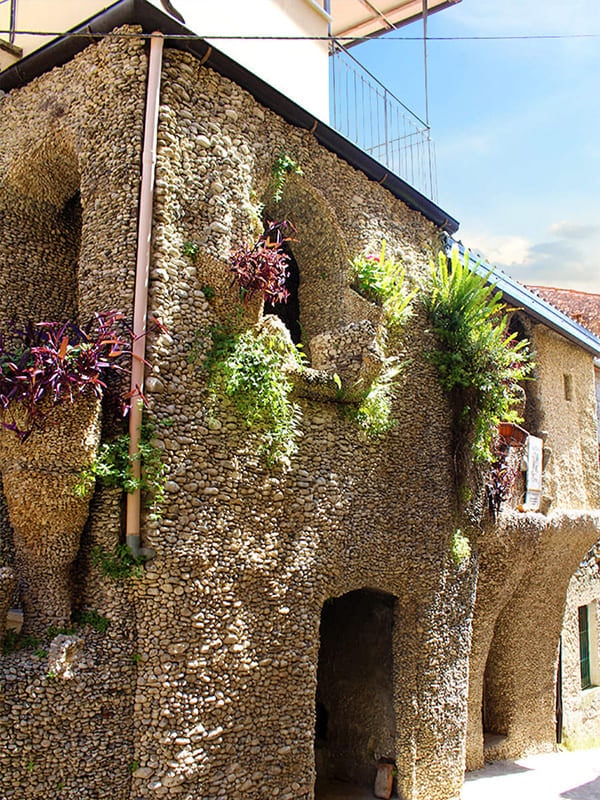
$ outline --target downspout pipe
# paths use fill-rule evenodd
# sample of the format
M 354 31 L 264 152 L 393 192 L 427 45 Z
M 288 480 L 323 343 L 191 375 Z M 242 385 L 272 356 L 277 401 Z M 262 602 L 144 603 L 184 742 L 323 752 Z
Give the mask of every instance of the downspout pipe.
M 141 464 L 139 456 L 143 405 L 140 396 L 144 389 L 145 350 L 150 262 L 154 187 L 156 170 L 158 117 L 164 37 L 162 33 L 154 31 L 150 40 L 142 162 L 141 184 L 139 202 L 138 236 L 134 298 L 133 339 L 131 375 L 131 401 L 129 415 L 129 432 L 130 440 L 129 451 L 134 479 L 139 480 L 141 476 Z M 135 556 L 149 556 L 153 553 L 141 547 L 140 528 L 141 490 L 137 490 L 127 495 L 126 522 L 126 544 Z

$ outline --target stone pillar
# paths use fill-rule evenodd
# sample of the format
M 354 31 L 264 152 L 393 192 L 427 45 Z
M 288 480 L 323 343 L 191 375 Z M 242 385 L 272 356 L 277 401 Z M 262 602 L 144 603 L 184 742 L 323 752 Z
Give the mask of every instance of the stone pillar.
M 486 664 L 496 622 L 502 610 L 509 601 L 531 560 L 538 544 L 545 521 L 537 515 L 514 514 L 502 514 L 498 525 L 485 532 L 478 543 L 479 563 L 476 598 L 473 621 L 472 645 L 469 663 L 469 685 L 466 766 L 467 770 L 481 769 L 484 765 L 484 735 L 482 719 L 483 688 Z
M 7 614 L 11 606 L 16 580 L 14 570 L 9 567 L 2 567 L 0 570 L 0 644 L 6 633 Z
M 459 797 L 464 775 L 467 705 L 468 661 L 471 639 L 471 616 L 474 599 L 476 571 L 470 563 L 459 567 L 449 563 L 428 603 L 398 603 L 394 620 L 393 643 L 394 673 L 394 702 L 397 724 L 397 750 L 396 754 L 398 793 L 405 800 L 448 800 Z
M 42 636 L 50 626 L 63 626 L 69 622 L 71 609 L 71 588 L 70 571 L 78 551 L 81 533 L 88 515 L 89 498 L 76 497 L 74 490 L 80 470 L 89 463 L 98 446 L 100 434 L 100 404 L 98 399 L 81 397 L 74 405 L 66 404 L 53 408 L 44 429 L 35 431 L 22 443 L 12 431 L 2 429 L 0 433 L 0 464 L 9 517 L 12 526 L 15 549 L 15 564 L 24 606 L 24 632 Z
M 498 619 L 488 661 L 486 677 L 486 705 L 495 728 L 506 733 L 506 737 L 493 749 L 486 752 L 486 757 L 511 760 L 528 752 L 551 750 L 555 744 L 555 707 L 557 659 L 568 585 L 573 573 L 600 533 L 600 515 L 587 512 L 567 512 L 550 517 L 537 551 L 523 580 Z

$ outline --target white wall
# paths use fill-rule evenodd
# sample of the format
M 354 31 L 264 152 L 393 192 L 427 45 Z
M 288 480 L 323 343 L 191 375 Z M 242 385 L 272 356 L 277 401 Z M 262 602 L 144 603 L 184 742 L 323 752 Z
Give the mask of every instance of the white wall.
M 328 55 L 326 42 L 302 41 L 210 40 L 210 35 L 309 35 L 326 36 L 328 28 L 328 19 L 319 0 L 173 0 L 173 4 L 186 20 L 186 26 L 199 35 L 206 37 L 215 46 L 324 121 L 328 121 Z M 17 30 L 65 31 L 111 5 L 98 0 L 17 0 Z M 22 47 L 25 55 L 46 43 L 49 38 L 20 35 L 16 37 L 15 44 Z M 9 2 L 0 5 L 2 29 L 8 26 Z M 164 10 L 159 0 L 150 0 L 157 8 Z

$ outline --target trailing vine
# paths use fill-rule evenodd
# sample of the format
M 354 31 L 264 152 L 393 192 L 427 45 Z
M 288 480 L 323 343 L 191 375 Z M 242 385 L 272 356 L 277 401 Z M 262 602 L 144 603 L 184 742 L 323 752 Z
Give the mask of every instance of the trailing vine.
M 213 345 L 207 354 L 210 370 L 209 386 L 214 397 L 220 394 L 226 396 L 247 428 L 256 430 L 260 433 L 261 443 L 259 450 L 265 457 L 269 465 L 284 463 L 297 452 L 297 439 L 299 435 L 300 407 L 291 400 L 293 385 L 286 370 L 291 360 L 300 366 L 298 351 L 281 337 L 269 331 L 262 330 L 257 333 L 251 330 L 235 335 L 214 326 L 212 332 Z
M 303 172 L 297 162 L 284 152 L 278 155 L 272 167 L 272 199 L 276 205 L 281 201 L 286 180 L 289 174 L 303 175 Z
M 406 322 L 412 314 L 412 303 L 416 295 L 416 291 L 410 291 L 406 285 L 404 269 L 400 263 L 388 255 L 386 241 L 382 240 L 379 254 L 360 254 L 350 261 L 352 286 L 361 296 L 382 308 L 385 328 L 381 338 L 386 339 L 387 331 L 398 331 Z M 398 379 L 403 365 L 394 357 L 388 357 L 381 373 L 370 386 L 358 406 L 350 411 L 350 415 L 366 435 L 371 438 L 379 438 L 394 427 L 395 421 L 392 417 L 393 403 Z
M 350 416 L 368 438 L 378 438 L 391 430 L 396 423 L 392 416 L 392 408 L 395 395 L 396 380 L 401 371 L 401 365 L 394 359 L 389 359 L 389 363 L 377 379 L 373 382 L 360 403 L 349 411 Z
M 140 490 L 146 494 L 151 519 L 159 519 L 165 495 L 166 467 L 162 460 L 162 455 L 154 441 L 155 428 L 152 421 L 145 419 L 142 424 L 140 441 L 137 454 L 131 457 L 129 453 L 130 437 L 126 432 L 110 442 L 102 442 L 92 462 L 80 472 L 78 480 L 73 490 L 76 495 L 84 498 L 88 496 L 96 481 L 108 487 L 119 488 L 128 494 Z M 133 471 L 133 459 L 141 461 L 141 478 L 135 478 Z

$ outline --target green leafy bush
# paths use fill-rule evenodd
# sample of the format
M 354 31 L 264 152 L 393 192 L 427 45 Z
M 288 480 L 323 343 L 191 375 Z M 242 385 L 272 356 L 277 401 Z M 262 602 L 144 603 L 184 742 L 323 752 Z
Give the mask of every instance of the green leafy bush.
M 121 580 L 129 578 L 140 578 L 143 574 L 143 566 L 145 559 L 141 556 L 134 555 L 125 543 L 119 543 L 111 553 L 100 546 L 96 546 L 92 551 L 91 558 L 94 565 L 99 566 L 102 574 L 115 580 Z
M 210 386 L 213 394 L 223 393 L 231 402 L 246 426 L 260 431 L 262 443 L 260 449 L 270 465 L 286 460 L 297 451 L 298 424 L 300 417 L 300 408 L 291 399 L 292 384 L 284 368 L 290 358 L 299 358 L 285 342 L 277 336 L 267 332 L 256 333 L 249 331 L 233 336 L 229 330 L 222 335 L 222 329 L 215 327 L 213 331 L 213 348 L 207 355 L 211 369 Z
M 489 275 L 481 276 L 469 268 L 469 253 L 465 253 L 464 265 L 460 260 L 458 249 L 453 248 L 449 265 L 446 253 L 439 253 L 437 266 L 432 262 L 429 291 L 424 294 L 423 301 L 431 326 L 439 342 L 439 348 L 430 352 L 427 356 L 437 369 L 442 387 L 453 395 L 459 406 L 459 420 L 463 428 L 471 427 L 473 457 L 476 462 L 489 462 L 493 459 L 491 446 L 499 421 L 521 421 L 515 409 L 521 395 L 519 383 L 531 373 L 532 365 L 526 340 L 517 341 L 516 335 L 507 332 L 508 317 L 501 295 L 489 281 Z
M 358 406 L 349 411 L 351 416 L 365 434 L 370 438 L 377 438 L 388 432 L 397 423 L 392 417 L 392 404 L 393 404 L 396 379 L 401 369 L 401 365 L 393 361 L 373 383 Z
M 451 555 L 454 562 L 457 566 L 460 566 L 469 560 L 472 552 L 470 543 L 468 537 L 464 535 L 460 529 L 456 529 L 453 534 L 451 542 Z
M 370 301 L 382 307 L 385 313 L 388 323 L 393 326 L 403 324 L 411 314 L 411 304 L 417 292 L 408 292 L 405 282 L 405 271 L 402 265 L 386 254 L 386 243 L 384 239 L 381 245 L 381 249 L 379 255 L 360 254 L 350 262 L 353 272 L 352 286 L 357 292 Z
M 95 630 L 100 633 L 105 633 L 110 625 L 110 619 L 99 614 L 97 610 L 93 609 L 88 611 L 80 611 L 73 615 L 74 621 L 79 625 L 89 625 Z
M 160 518 L 162 504 L 165 496 L 166 466 L 162 461 L 161 452 L 154 443 L 155 426 L 150 420 L 144 420 L 137 454 L 131 458 L 129 453 L 130 437 L 128 433 L 124 434 L 109 442 L 102 443 L 92 463 L 81 472 L 77 483 L 74 488 L 74 493 L 81 497 L 87 497 L 97 479 L 107 487 L 120 488 L 127 493 L 132 493 L 139 489 L 147 494 L 150 499 L 151 519 Z M 141 460 L 141 476 L 138 480 L 133 473 L 133 459 Z
M 183 255 L 191 260 L 195 265 L 197 262 L 200 248 L 198 243 L 193 241 L 187 241 L 183 243 L 182 250 Z

